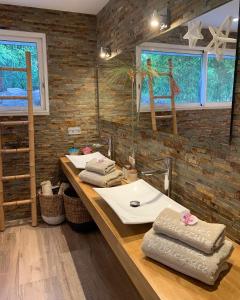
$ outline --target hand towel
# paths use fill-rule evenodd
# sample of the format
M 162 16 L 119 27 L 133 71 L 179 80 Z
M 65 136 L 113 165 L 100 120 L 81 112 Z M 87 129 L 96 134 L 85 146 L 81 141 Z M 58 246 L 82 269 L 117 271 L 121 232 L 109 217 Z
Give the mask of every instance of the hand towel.
M 177 212 L 171 209 L 167 208 L 162 211 L 153 224 L 153 228 L 155 232 L 164 234 L 170 237 L 181 241 L 191 246 L 192 247 L 209 254 L 212 253 L 222 245 L 224 241 L 225 225 L 221 224 L 213 224 L 205 222 L 200 220 L 194 225 L 185 225 L 181 220 L 181 215 Z
M 122 176 L 122 171 L 118 170 L 117 170 L 106 175 L 102 175 L 84 170 L 79 175 L 80 179 L 85 182 L 99 187 L 110 187 L 114 186 L 119 185 L 121 184 Z
M 101 159 L 95 159 L 97 158 L 90 160 L 92 161 L 87 162 L 86 165 L 85 169 L 88 171 L 97 173 L 103 175 L 109 174 L 115 170 L 115 161 L 113 161 L 107 158 L 108 157 L 104 157 Z
M 210 285 L 214 285 L 220 273 L 228 268 L 228 265 L 226 261 L 231 254 L 233 249 L 233 245 L 230 241 L 226 240 L 222 246 L 214 253 L 210 255 L 197 250 L 181 242 L 164 235 L 158 234 L 152 229 L 145 234 L 142 245 L 142 249 L 145 255 L 175 270 L 199 280 Z

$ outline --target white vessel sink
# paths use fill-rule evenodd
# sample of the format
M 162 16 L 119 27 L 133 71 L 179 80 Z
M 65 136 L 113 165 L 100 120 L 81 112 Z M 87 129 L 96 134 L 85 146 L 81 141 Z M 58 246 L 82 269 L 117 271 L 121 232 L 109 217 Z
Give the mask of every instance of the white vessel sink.
M 114 211 L 118 216 L 124 224 L 141 224 L 154 222 L 154 221 L 161 211 L 166 208 L 170 208 L 175 210 L 178 212 L 183 212 L 187 210 L 187 209 L 156 189 L 146 182 L 141 179 L 135 182 L 128 184 L 116 187 L 108 188 L 93 188 L 108 204 Z M 136 207 L 131 207 L 130 204 L 131 201 L 140 201 L 140 206 Z
M 86 165 L 86 163 L 90 161 L 95 158 L 103 158 L 104 156 L 99 152 L 95 152 L 90 154 L 84 155 L 66 155 L 66 156 L 73 164 L 77 169 L 85 169 Z

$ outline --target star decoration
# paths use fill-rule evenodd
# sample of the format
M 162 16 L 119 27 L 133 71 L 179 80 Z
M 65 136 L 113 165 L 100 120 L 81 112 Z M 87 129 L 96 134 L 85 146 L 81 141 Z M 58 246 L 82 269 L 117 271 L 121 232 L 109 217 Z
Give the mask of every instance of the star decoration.
M 216 56 L 216 58 L 219 62 L 224 56 L 224 52 L 226 48 L 227 43 L 237 43 L 236 39 L 232 38 L 229 38 L 229 34 L 231 29 L 233 18 L 234 17 L 228 16 L 220 26 L 219 28 L 215 28 L 211 26 L 209 27 L 210 33 L 211 33 L 213 38 L 206 48 L 205 51 L 209 52 L 213 51 Z
M 193 22 L 189 22 L 188 25 L 188 32 L 184 35 L 183 39 L 188 39 L 189 41 L 189 46 L 190 48 L 194 48 L 195 47 L 198 40 L 204 38 L 202 34 L 201 35 L 202 23 L 200 21 L 197 21 Z

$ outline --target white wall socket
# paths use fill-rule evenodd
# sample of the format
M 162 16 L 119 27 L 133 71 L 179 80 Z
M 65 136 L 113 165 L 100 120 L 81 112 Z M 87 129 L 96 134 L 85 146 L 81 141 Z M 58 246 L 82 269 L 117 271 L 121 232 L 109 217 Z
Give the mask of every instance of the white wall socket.
M 68 134 L 71 135 L 79 135 L 81 132 L 81 128 L 79 127 L 69 127 L 68 130 Z

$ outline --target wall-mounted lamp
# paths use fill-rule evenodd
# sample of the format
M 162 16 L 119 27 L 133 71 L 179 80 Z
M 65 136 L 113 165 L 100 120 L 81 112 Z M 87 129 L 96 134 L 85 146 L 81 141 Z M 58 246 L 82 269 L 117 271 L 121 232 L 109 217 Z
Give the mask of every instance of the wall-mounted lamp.
M 165 9 L 160 11 L 154 10 L 154 11 L 151 17 L 150 22 L 150 26 L 155 29 L 158 28 L 161 30 L 163 30 L 169 27 L 170 23 L 170 13 L 168 8 Z
M 105 59 L 110 58 L 111 56 L 111 49 L 108 47 L 101 47 L 100 50 L 100 55 L 99 53 L 100 58 Z

